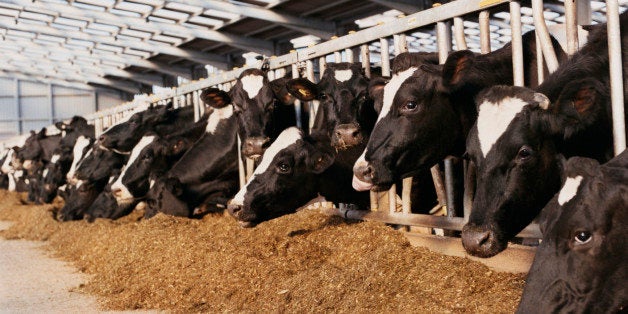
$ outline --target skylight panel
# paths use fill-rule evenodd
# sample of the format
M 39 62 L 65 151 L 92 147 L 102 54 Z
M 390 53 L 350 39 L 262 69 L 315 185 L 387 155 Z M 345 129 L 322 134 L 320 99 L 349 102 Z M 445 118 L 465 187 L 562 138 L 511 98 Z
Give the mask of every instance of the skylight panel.
M 152 35 L 152 33 L 144 32 L 131 29 L 122 29 L 119 34 L 128 36 L 146 39 L 150 38 Z
M 211 9 L 203 12 L 203 15 L 206 15 L 212 17 L 212 16 L 221 19 L 233 20 L 238 18 L 241 16 L 238 14 L 228 12 Z
M 184 4 L 175 2 L 168 2 L 165 7 L 172 10 L 186 12 L 197 14 L 200 14 L 203 10 L 203 8 Z
M 154 9 L 152 6 L 141 4 L 130 2 L 125 1 L 118 3 L 115 7 L 116 9 L 135 12 L 144 15 L 148 14 Z
M 51 23 L 50 26 L 51 26 L 58 29 L 65 30 L 77 31 L 81 29 L 80 28 L 73 26 L 66 25 L 54 23 Z
M 206 17 L 200 16 L 192 16 L 188 21 L 188 23 L 201 24 L 201 25 L 212 26 L 216 27 L 217 26 L 224 24 L 221 20 L 214 19 Z
M 106 7 L 94 5 L 83 3 L 77 2 L 73 2 L 73 4 L 72 5 L 78 8 L 91 10 L 96 11 L 104 12 Z
M 10 30 L 12 29 L 8 30 L 7 35 L 12 36 L 14 36 L 20 38 L 31 38 L 31 39 L 36 37 L 36 35 L 35 33 L 17 30 Z
M 55 19 L 55 23 L 61 24 L 78 27 L 84 27 L 86 26 L 88 22 L 83 20 L 71 19 L 62 17 L 58 17 Z
M 185 20 L 189 17 L 189 14 L 164 9 L 160 9 L 155 11 L 151 14 L 154 16 L 161 17 L 169 19 L 178 21 Z
M 135 17 L 141 17 L 141 14 L 136 12 L 121 10 L 113 8 L 108 11 L 111 13 L 124 16 Z
M 20 18 L 25 19 L 37 20 L 38 21 L 51 22 L 53 19 L 53 17 L 49 15 L 38 13 L 24 11 L 20 13 Z

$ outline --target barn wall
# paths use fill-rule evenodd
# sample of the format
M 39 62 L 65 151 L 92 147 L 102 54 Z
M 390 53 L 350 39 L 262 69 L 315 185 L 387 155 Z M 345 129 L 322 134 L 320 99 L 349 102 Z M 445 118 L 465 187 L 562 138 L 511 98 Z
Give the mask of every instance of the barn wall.
M 48 126 L 57 121 L 68 119 L 75 115 L 84 115 L 102 109 L 108 108 L 117 105 L 126 100 L 123 94 L 114 91 L 86 90 L 56 85 L 5 77 L 0 77 L 0 141 L 7 138 L 22 134 Z

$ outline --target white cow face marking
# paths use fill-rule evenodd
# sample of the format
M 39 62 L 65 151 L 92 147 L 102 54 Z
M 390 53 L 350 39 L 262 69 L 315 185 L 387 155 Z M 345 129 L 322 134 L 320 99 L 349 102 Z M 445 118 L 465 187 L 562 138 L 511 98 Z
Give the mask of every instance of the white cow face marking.
M 351 78 L 353 73 L 352 72 L 351 70 L 336 70 L 335 69 L 334 74 L 335 79 L 341 82 L 343 82 L 347 81 Z
M 54 154 L 51 158 L 50 162 L 54 164 L 54 163 L 58 162 L 59 158 L 60 160 L 60 155 L 58 154 Z
M 487 101 L 483 103 L 479 106 L 479 113 L 477 123 L 478 136 L 481 150 L 485 157 L 500 137 L 501 137 L 517 114 L 522 111 L 524 107 L 528 105 L 528 103 L 518 98 L 505 97 L 500 103 L 494 103 Z
M 90 140 L 86 137 L 80 136 L 77 140 L 73 149 L 73 160 L 70 169 L 66 175 L 66 179 L 70 182 L 76 181 L 72 180 L 74 176 L 79 162 L 83 157 L 83 150 L 90 144 Z M 90 150 L 86 155 L 87 155 L 92 151 Z
M 130 199 L 134 198 L 126 186 L 121 182 L 123 177 L 124 177 L 129 166 L 133 164 L 143 149 L 150 144 L 155 140 L 155 136 L 144 136 L 133 149 L 130 156 L 128 161 L 123 168 L 121 173 L 116 181 L 112 184 L 111 189 L 112 191 L 119 190 L 119 192 L 114 195 L 118 204 L 126 202 Z
M 249 98 L 251 99 L 255 98 L 261 89 L 263 85 L 263 81 L 264 77 L 263 76 L 251 74 L 243 77 L 240 79 L 242 84 L 243 89 L 247 92 Z
M 413 75 L 418 68 L 416 67 L 411 67 L 407 69 L 392 76 L 390 81 L 386 85 L 384 88 L 383 103 L 382 109 L 378 118 L 377 123 L 384 117 L 388 115 L 392 107 L 393 101 L 402 84 Z
M 558 200 L 559 205 L 562 206 L 568 202 L 576 196 L 579 186 L 583 178 L 582 176 L 577 176 L 574 178 L 568 177 L 559 193 Z
M 210 114 L 208 118 L 208 122 L 206 128 L 206 133 L 214 134 L 219 123 L 224 120 L 228 119 L 232 116 L 234 111 L 233 109 L 233 105 L 228 105 L 223 108 L 216 109 Z
M 256 176 L 263 173 L 267 170 L 275 156 L 282 150 L 303 138 L 301 131 L 294 126 L 283 131 L 264 153 L 261 162 L 247 182 L 245 186 L 238 192 L 230 202 L 230 204 L 243 206 L 244 201 L 244 197 L 246 193 L 248 185 L 254 180 Z

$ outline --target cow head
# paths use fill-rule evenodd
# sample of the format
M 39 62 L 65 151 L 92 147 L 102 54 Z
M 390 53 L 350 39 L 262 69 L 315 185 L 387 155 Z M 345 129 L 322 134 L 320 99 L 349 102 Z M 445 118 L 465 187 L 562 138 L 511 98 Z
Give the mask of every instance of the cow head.
M 108 129 L 98 137 L 99 144 L 105 148 L 114 150 L 119 153 L 129 153 L 132 149 L 146 132 L 153 130 L 155 126 L 168 120 L 168 115 L 171 108 L 171 104 L 164 106 L 151 106 L 147 109 L 143 111 L 135 113 L 127 120 L 117 124 Z
M 146 196 L 146 200 L 147 208 L 144 217 L 147 218 L 151 218 L 159 212 L 169 215 L 175 216 L 188 217 L 192 216 L 192 211 L 185 200 L 182 200 L 182 196 L 184 191 L 184 187 L 178 179 L 170 177 L 157 180 L 151 183 L 152 186 Z
M 46 137 L 46 128 L 42 128 L 39 132 L 30 131 L 31 135 L 26 139 L 25 143 L 17 153 L 18 158 L 23 161 L 31 161 L 39 158 L 43 153 L 43 148 L 40 141 Z M 25 170 L 29 168 L 29 162 L 25 162 L 24 166 Z
M 73 116 L 69 123 L 59 122 L 55 122 L 55 127 L 60 130 L 62 136 L 60 142 L 60 147 L 64 149 L 70 150 L 73 148 L 76 141 L 79 136 L 83 136 L 91 138 L 94 138 L 94 134 L 95 130 L 93 125 L 89 125 L 86 119 L 82 117 L 78 116 Z
M 593 159 L 575 157 L 568 160 L 565 171 L 566 178 L 560 191 L 545 207 L 540 217 L 540 226 L 544 237 L 537 251 L 526 282 L 518 313 L 540 312 L 545 313 L 589 312 L 610 313 L 620 313 L 628 307 L 628 293 L 625 287 L 625 281 L 628 275 L 626 241 L 628 235 L 628 150 L 602 167 Z
M 67 187 L 66 190 L 67 196 L 65 204 L 63 208 L 58 211 L 56 219 L 62 221 L 78 220 L 83 219 L 84 212 L 89 208 L 100 193 L 106 182 L 98 181 L 100 182 L 91 182 L 80 180 L 76 185 Z
M 116 171 L 114 175 L 109 178 L 109 183 L 84 213 L 84 218 L 89 222 L 93 222 L 97 218 L 117 219 L 126 215 L 133 211 L 137 202 L 130 202 L 122 204 L 119 204 L 112 193 L 111 188 L 112 183 L 117 179 L 120 173 Z
M 254 158 L 261 156 L 263 152 L 280 130 L 277 130 L 274 115 L 277 106 L 293 104 L 294 99 L 287 92 L 285 86 L 286 78 L 281 78 L 269 82 L 264 71 L 257 69 L 248 69 L 242 72 L 229 94 L 214 88 L 205 90 L 201 97 L 209 106 L 221 108 L 228 104 L 233 104 L 233 108 L 238 120 L 240 137 L 242 141 L 242 152 L 244 156 Z
M 328 63 L 320 82 L 316 84 L 305 78 L 289 80 L 286 85 L 289 92 L 302 101 L 319 100 L 319 105 L 314 129 L 326 131 L 331 138 L 332 144 L 336 149 L 346 149 L 366 142 L 375 122 L 376 114 L 372 99 L 368 94 L 368 88 L 369 80 L 365 76 L 359 63 Z
M 96 144 L 92 147 L 91 151 L 78 165 L 74 176 L 79 180 L 96 181 L 109 179 L 113 170 L 119 168 L 124 162 L 124 156 L 109 150 L 104 149 Z
M 57 194 L 58 187 L 66 183 L 66 179 L 65 175 L 69 169 L 72 162 L 72 154 L 66 152 L 59 148 L 52 157 L 50 162 L 45 167 L 42 174 L 42 185 L 38 199 L 39 203 L 50 203 Z
M 502 251 L 510 240 L 534 219 L 543 207 L 559 188 L 562 169 L 562 148 L 567 140 L 575 139 L 593 124 L 607 119 L 606 106 L 608 93 L 602 83 L 592 79 L 571 82 L 565 87 L 557 102 L 549 109 L 550 101 L 544 95 L 523 87 L 497 86 L 488 89 L 478 95 L 477 100 L 479 116 L 477 122 L 471 130 L 467 142 L 467 153 L 477 168 L 477 180 L 472 212 L 462 232 L 463 245 L 470 254 L 481 257 L 490 257 Z
M 289 128 L 284 130 L 265 152 L 261 162 L 247 183 L 228 204 L 228 211 L 244 227 L 251 227 L 261 222 L 293 212 L 300 206 L 317 196 L 317 186 L 316 182 L 319 174 L 326 170 L 334 161 L 334 155 L 329 146 L 329 139 L 322 141 L 317 141 L 311 138 L 304 138 L 302 132 L 296 128 Z M 278 204 L 277 200 L 282 200 Z

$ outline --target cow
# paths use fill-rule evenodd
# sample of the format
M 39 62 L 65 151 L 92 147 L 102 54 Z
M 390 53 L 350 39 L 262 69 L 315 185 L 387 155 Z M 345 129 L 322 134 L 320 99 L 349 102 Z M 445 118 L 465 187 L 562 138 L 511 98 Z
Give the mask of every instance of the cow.
M 61 138 L 60 134 L 48 136 L 45 127 L 39 132 L 31 131 L 31 135 L 26 139 L 25 144 L 21 147 L 17 153 L 17 157 L 23 162 L 23 168 L 28 170 L 32 161 L 41 160 L 45 162 L 49 162 L 54 150 L 58 147 Z
M 287 127 L 296 125 L 296 115 L 293 104 L 295 98 L 287 92 L 286 86 L 287 78 L 280 78 L 269 82 L 266 76 L 266 72 L 259 69 L 247 69 L 242 72 L 234 85 L 228 93 L 222 92 L 217 89 L 208 89 L 204 91 L 207 95 L 214 95 L 212 101 L 218 104 L 232 104 L 239 127 L 238 133 L 242 141 L 242 156 L 255 159 L 260 157 L 264 150 L 281 131 Z
M 133 114 L 128 119 L 113 126 L 99 136 L 98 141 L 103 148 L 111 149 L 119 153 L 128 154 L 142 137 L 145 134 L 150 131 L 163 136 L 173 133 L 194 122 L 194 108 L 191 106 L 181 108 L 173 109 L 171 103 L 170 104 L 155 106 L 151 105 L 145 110 Z
M 93 222 L 98 218 L 105 218 L 114 220 L 127 215 L 135 209 L 135 203 L 127 203 L 120 205 L 111 191 L 112 184 L 117 180 L 120 174 L 120 171 L 116 170 L 109 179 L 108 183 L 103 190 L 89 207 L 83 214 L 83 218 L 89 222 Z
M 591 30 L 588 44 L 566 61 L 535 90 L 519 87 L 497 86 L 482 92 L 477 98 L 479 116 L 467 139 L 467 154 L 477 169 L 476 188 L 471 215 L 462 232 L 463 245 L 470 254 L 482 257 L 490 257 L 502 251 L 510 240 L 536 217 L 543 207 L 560 188 L 562 158 L 577 156 L 593 158 L 603 163 L 613 156 L 612 122 L 610 103 L 608 59 L 606 25 L 596 25 Z M 621 14 L 622 48 L 628 52 L 628 13 Z M 624 70 L 628 70 L 627 63 L 623 63 Z
M 0 170 L 0 189 L 5 189 L 6 191 L 9 187 L 9 178 L 8 173 L 3 172 L 5 171 Z M 11 149 L 12 148 L 4 148 L 0 154 L 0 166 L 4 165 L 5 161 L 7 161 L 7 158 Z
M 361 190 L 386 190 L 396 181 L 425 171 L 449 155 L 461 157 L 465 150 L 465 139 L 477 116 L 474 98 L 481 89 L 494 85 L 513 82 L 512 58 L 512 48 L 510 43 L 501 48 L 488 54 L 478 55 L 466 50 L 451 53 L 444 65 L 438 65 L 434 55 L 424 54 L 402 53 L 393 60 L 393 77 L 387 82 L 372 82 L 370 94 L 380 103 L 382 108 L 366 148 L 354 167 L 354 188 Z M 527 85 L 533 87 L 536 83 L 536 54 L 534 32 L 529 32 L 523 35 L 524 78 Z M 553 39 L 554 50 L 561 52 L 560 45 Z
M 628 291 L 625 286 L 628 273 L 626 242 L 628 238 L 628 150 L 624 152 L 604 165 L 600 165 L 595 159 L 576 157 L 571 158 L 566 162 L 564 174 L 565 179 L 561 189 L 543 209 L 539 221 L 543 237 L 542 241 L 536 252 L 526 283 L 517 313 L 620 313 L 628 309 Z
M 231 97 L 226 92 L 211 88 L 204 90 L 201 94 L 202 101 L 213 108 L 208 116 L 204 133 L 162 177 L 155 181 L 146 196 L 147 209 L 144 217 L 149 218 L 160 212 L 174 216 L 197 217 L 209 211 L 219 211 L 223 209 L 228 199 L 237 191 L 238 181 L 237 152 L 237 138 L 238 124 L 236 106 L 226 101 Z
M 228 203 L 228 211 L 238 222 L 241 227 L 252 227 L 262 222 L 293 212 L 308 201 L 320 194 L 330 201 L 334 202 L 354 204 L 361 208 L 367 208 L 370 194 L 353 190 L 350 185 L 351 175 L 351 167 L 334 167 L 335 155 L 335 150 L 331 145 L 331 140 L 325 132 L 315 132 L 307 137 L 302 131 L 294 126 L 283 131 L 265 152 L 260 163 L 247 183 Z
M 368 94 L 369 79 L 364 74 L 360 63 L 328 63 L 320 82 L 316 84 L 304 78 L 290 79 L 286 84 L 287 90 L 294 96 L 302 101 L 318 100 L 319 104 L 312 130 L 324 131 L 331 137 L 332 145 L 339 150 L 344 150 L 367 142 L 377 117 L 372 98 Z

